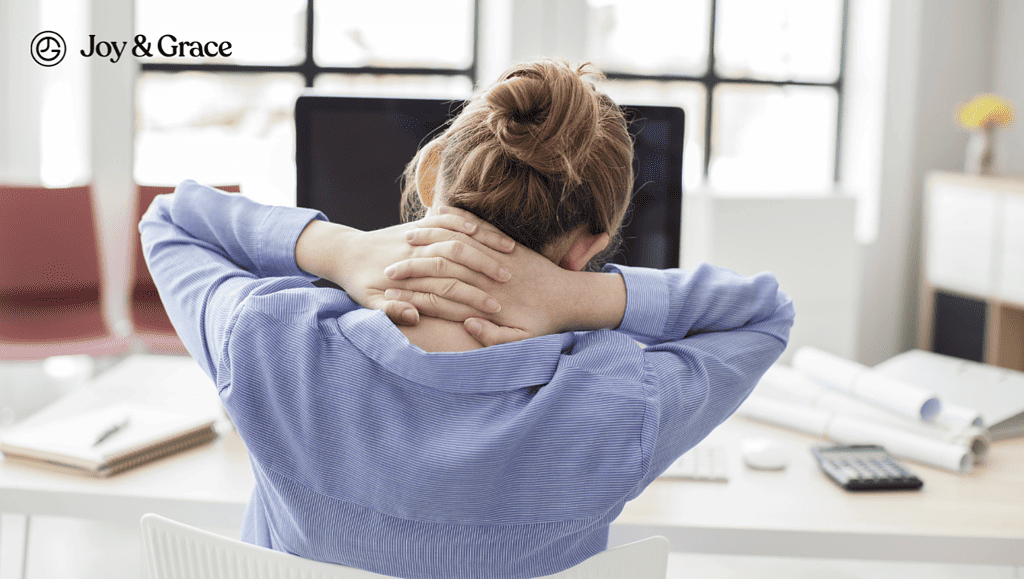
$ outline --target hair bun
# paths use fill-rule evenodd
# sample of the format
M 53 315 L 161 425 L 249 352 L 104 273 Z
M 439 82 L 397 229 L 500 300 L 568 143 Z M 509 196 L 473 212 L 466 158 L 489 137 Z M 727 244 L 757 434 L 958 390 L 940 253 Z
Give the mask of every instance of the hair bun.
M 588 69 L 589 63 L 573 69 L 564 61 L 543 60 L 516 67 L 506 72 L 484 97 L 490 111 L 486 122 L 507 154 L 542 173 L 559 176 L 568 183 L 575 185 L 581 182 L 578 169 L 584 166 L 598 131 L 599 120 L 596 91 L 582 77 L 592 74 L 601 75 Z

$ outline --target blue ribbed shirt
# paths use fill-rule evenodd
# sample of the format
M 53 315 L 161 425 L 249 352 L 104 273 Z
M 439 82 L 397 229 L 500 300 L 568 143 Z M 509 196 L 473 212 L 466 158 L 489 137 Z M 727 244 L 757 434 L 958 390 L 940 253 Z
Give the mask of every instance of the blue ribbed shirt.
M 173 194 L 157 197 L 139 224 L 146 261 L 178 335 L 212 380 L 249 453 L 256 483 L 244 520 L 241 540 L 299 556 L 407 578 L 529 578 L 562 571 L 607 548 L 608 529 L 627 501 L 637 497 L 664 469 L 731 415 L 785 348 L 794 316 L 793 304 L 768 272 L 748 278 L 705 263 L 691 270 L 657 270 L 610 265 L 626 281 L 626 313 L 618 330 L 561 333 L 466 352 L 430 354 L 411 344 L 383 312 L 361 308 L 344 291 L 316 287 L 295 262 L 295 243 L 309 220 L 326 218 L 315 210 L 264 205 L 185 180 Z

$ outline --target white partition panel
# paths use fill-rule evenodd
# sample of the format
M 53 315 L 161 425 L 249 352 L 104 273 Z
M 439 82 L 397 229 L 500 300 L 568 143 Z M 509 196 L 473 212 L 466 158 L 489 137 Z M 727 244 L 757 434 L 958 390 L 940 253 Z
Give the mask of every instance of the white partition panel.
M 770 270 L 776 275 L 781 289 L 793 297 L 796 314 L 789 345 L 781 360 L 785 364 L 796 349 L 804 345 L 811 345 L 850 359 L 856 359 L 861 250 L 855 239 L 856 198 L 842 194 L 779 197 L 718 195 L 706 193 L 688 193 L 684 198 L 683 225 L 683 268 L 690 268 L 703 260 L 747 276 Z

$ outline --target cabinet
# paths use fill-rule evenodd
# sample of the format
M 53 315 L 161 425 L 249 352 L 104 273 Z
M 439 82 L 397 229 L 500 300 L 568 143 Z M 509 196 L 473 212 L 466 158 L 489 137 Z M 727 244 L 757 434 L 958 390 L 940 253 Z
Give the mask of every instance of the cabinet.
M 923 227 L 922 273 L 918 341 L 919 348 L 1024 371 L 1024 181 L 950 173 L 936 172 L 928 176 L 925 187 Z

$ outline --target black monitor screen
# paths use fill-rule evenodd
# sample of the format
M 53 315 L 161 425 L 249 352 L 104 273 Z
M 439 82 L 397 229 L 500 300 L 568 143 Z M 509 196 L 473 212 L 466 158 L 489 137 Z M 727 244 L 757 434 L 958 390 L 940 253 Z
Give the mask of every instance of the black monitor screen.
M 463 102 L 425 99 L 360 98 L 304 95 L 296 103 L 296 131 L 297 205 L 322 211 L 332 221 L 364 230 L 378 229 L 400 223 L 401 174 L 419 148 L 443 130 L 443 125 L 461 110 Z M 627 265 L 661 268 L 679 267 L 684 112 L 678 107 L 624 106 L 635 143 L 634 171 L 635 181 L 633 197 L 622 232 L 623 243 L 619 252 L 611 261 Z

